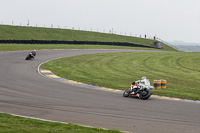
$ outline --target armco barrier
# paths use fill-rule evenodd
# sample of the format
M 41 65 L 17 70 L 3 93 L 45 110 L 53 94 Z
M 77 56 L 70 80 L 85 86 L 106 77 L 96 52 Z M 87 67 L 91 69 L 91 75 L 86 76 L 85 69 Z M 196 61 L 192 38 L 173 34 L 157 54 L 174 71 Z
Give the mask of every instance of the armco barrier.
M 12 44 L 10 43 L 19 44 L 76 44 L 81 45 L 79 44 L 85 45 L 83 44 L 96 45 L 107 45 L 122 46 L 126 46 L 139 47 L 154 48 L 150 46 L 148 46 L 137 44 L 130 43 L 124 42 L 107 42 L 91 41 L 66 41 L 50 40 L 0 40 L 1 45 L 2 43 L 5 44 Z

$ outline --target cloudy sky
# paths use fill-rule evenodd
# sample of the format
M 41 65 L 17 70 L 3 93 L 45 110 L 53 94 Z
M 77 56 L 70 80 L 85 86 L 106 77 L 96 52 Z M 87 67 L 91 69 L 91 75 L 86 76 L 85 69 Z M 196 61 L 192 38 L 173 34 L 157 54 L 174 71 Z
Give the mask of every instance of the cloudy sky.
M 117 34 L 137 36 L 141 36 L 144 37 L 145 33 L 149 37 L 153 37 L 155 36 L 162 39 L 166 41 L 183 41 L 187 42 L 200 43 L 200 0 L 0 0 L 0 24 L 19 25 L 25 25 L 29 22 L 30 26 L 49 27 L 53 26 L 55 28 L 59 27 L 64 28 L 72 29 L 73 26 L 75 30 L 76 29 L 85 30 L 91 31 L 106 32 L 112 31 Z

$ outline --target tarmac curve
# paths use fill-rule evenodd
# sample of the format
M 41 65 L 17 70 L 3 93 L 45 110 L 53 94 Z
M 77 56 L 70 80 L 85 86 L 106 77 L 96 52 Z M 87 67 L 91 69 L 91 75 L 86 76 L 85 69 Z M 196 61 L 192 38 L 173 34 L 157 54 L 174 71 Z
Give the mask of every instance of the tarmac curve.
M 200 104 L 191 102 L 175 101 L 159 99 L 152 97 L 147 100 L 143 100 L 131 98 L 124 98 L 121 93 L 92 89 L 87 86 L 78 86 L 71 84 L 64 83 L 41 76 L 38 72 L 38 66 L 45 61 L 62 57 L 73 56 L 85 54 L 89 54 L 107 52 L 149 52 L 145 50 L 106 50 L 102 49 L 98 50 L 78 49 L 70 49 L 66 50 L 38 50 L 36 58 L 30 61 L 26 61 L 25 58 L 29 51 L 0 52 L 0 112 L 25 116 L 67 123 L 71 123 L 95 127 L 140 133 L 200 133 Z M 150 51 L 155 52 L 157 51 Z

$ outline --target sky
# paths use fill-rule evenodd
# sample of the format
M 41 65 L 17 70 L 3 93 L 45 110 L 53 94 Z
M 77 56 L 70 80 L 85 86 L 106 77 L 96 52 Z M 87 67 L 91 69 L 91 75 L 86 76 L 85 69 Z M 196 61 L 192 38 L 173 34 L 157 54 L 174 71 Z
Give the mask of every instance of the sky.
M 179 42 L 183 42 L 200 43 L 200 0 L 0 0 L 0 24 L 9 25 L 20 25 L 25 26 L 29 23 L 30 26 L 45 27 L 63 28 L 79 30 L 95 31 L 107 33 L 111 32 L 122 35 L 141 37 L 147 36 L 147 38 L 152 38 L 155 36 L 165 41 L 172 42 L 172 41 Z

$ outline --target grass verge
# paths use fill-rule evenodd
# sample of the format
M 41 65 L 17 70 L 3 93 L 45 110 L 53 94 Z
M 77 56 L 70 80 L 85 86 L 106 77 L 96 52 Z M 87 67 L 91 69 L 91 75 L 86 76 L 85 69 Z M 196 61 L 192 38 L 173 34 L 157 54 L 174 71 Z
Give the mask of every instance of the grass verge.
M 131 82 L 139 79 L 143 76 L 147 76 L 147 77 L 151 82 L 152 85 L 153 80 L 163 79 L 167 80 L 167 89 L 152 90 L 154 94 L 162 95 L 166 96 L 183 98 L 185 99 L 200 100 L 200 76 L 199 78 L 200 70 L 199 66 L 200 64 L 200 53 L 169 52 L 162 53 L 156 52 L 147 52 L 143 53 L 135 52 L 133 53 L 105 53 L 89 55 L 84 55 L 59 59 L 43 64 L 42 67 L 51 70 L 55 74 L 62 77 L 90 84 L 95 85 L 113 88 L 120 89 L 124 89 L 128 88 Z
M 120 131 L 114 130 L 105 130 L 101 128 L 92 128 L 80 126 L 73 124 L 64 124 L 56 122 L 51 122 L 38 120 L 25 118 L 11 115 L 2 113 L 0 113 L 0 132 L 3 133 L 43 133 L 120 133 Z
M 116 46 L 100 45 L 79 45 L 63 44 L 0 44 L 0 51 L 8 51 L 25 50 L 30 50 L 37 49 L 35 50 L 48 49 L 128 49 L 145 50 L 161 50 L 159 49 L 150 48 L 136 47 L 120 46 Z

